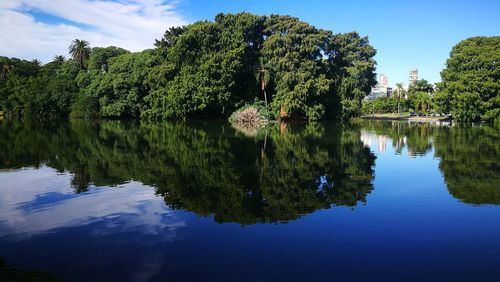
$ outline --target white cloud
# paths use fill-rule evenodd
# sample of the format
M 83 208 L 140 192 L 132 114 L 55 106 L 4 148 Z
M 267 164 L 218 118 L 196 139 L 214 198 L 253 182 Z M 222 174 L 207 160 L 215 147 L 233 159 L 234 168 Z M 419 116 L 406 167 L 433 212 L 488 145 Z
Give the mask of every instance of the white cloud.
M 168 27 L 187 24 L 182 16 L 175 11 L 175 2 L 158 0 L 121 0 L 117 1 L 93 0 L 1 0 L 0 4 L 0 56 L 18 57 L 28 59 L 39 59 L 45 62 L 50 61 L 54 55 L 60 54 L 67 55 L 67 48 L 71 41 L 76 38 L 88 40 L 93 47 L 114 45 L 133 51 L 138 51 L 153 47 L 154 39 L 160 38 Z M 47 23 L 33 16 L 34 12 L 41 13 L 64 19 L 59 23 Z

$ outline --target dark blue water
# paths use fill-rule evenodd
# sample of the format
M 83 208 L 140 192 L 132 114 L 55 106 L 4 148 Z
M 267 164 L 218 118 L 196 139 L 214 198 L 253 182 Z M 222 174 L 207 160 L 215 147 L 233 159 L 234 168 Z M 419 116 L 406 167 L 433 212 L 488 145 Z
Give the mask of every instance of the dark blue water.
M 500 128 L 483 125 L 471 127 L 383 122 L 367 122 L 355 125 L 320 124 L 314 125 L 274 125 L 260 131 L 236 129 L 225 123 L 166 123 L 158 124 L 112 121 L 37 122 L 4 120 L 0 122 L 0 254 L 2 260 L 0 279 L 16 281 L 40 278 L 50 281 L 60 279 L 75 281 L 500 281 Z

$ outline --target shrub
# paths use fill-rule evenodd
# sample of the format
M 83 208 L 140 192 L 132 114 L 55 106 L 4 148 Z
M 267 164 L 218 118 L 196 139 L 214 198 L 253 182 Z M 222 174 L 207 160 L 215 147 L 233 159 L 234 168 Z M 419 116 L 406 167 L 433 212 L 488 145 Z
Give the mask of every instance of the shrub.
M 229 118 L 229 121 L 234 124 L 242 125 L 247 126 L 251 126 L 251 127 L 260 125 L 268 122 L 272 117 L 268 107 L 261 101 L 256 100 L 253 104 L 248 104 L 235 111 Z

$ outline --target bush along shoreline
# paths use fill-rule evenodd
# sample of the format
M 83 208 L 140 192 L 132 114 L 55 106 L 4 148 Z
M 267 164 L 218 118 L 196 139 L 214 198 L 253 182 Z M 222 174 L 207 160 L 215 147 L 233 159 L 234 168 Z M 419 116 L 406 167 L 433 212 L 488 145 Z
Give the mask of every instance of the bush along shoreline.
M 269 108 L 265 103 L 261 101 L 256 100 L 251 104 L 247 104 L 233 112 L 228 119 L 229 122 L 235 125 L 242 127 L 258 127 L 263 126 L 275 120 L 275 118 Z

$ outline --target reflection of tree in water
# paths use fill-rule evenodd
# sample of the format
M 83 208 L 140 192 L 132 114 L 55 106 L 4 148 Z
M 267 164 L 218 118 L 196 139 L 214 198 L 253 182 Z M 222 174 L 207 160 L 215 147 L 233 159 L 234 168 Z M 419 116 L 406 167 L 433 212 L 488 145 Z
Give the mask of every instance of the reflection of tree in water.
M 76 193 L 80 193 L 88 191 L 88 188 L 91 183 L 91 177 L 86 168 L 82 166 L 75 171 L 73 171 L 73 175 L 71 179 L 71 185 L 75 191 Z
M 424 154 L 430 151 L 434 144 L 435 154 L 440 160 L 439 168 L 442 171 L 450 193 L 454 197 L 466 203 L 477 204 L 500 204 L 500 172 L 498 156 L 500 152 L 500 128 L 483 125 L 474 127 L 448 126 L 439 127 L 428 124 L 409 124 L 401 122 L 373 122 L 367 122 L 364 128 L 378 135 L 385 135 L 392 139 L 395 150 L 400 153 L 406 145 L 409 151 L 418 154 Z
M 389 137 L 393 142 L 393 146 L 397 154 L 400 154 L 405 146 L 408 150 L 408 153 L 412 156 L 425 154 L 431 151 L 432 147 L 432 142 L 431 137 L 433 132 L 437 130 L 436 126 L 426 123 L 413 123 L 409 124 L 404 122 L 396 121 L 392 122 L 388 121 L 366 121 L 365 124 L 364 129 L 371 131 L 378 135 L 383 135 Z
M 206 216 L 213 215 L 218 222 L 232 221 L 247 224 L 259 222 L 270 222 L 291 220 L 320 208 L 327 208 L 335 204 L 353 206 L 359 201 L 364 201 L 367 193 L 371 192 L 372 167 L 375 157 L 360 143 L 359 131 L 343 135 L 344 130 L 338 129 L 330 134 L 330 141 L 322 134 L 315 136 L 320 130 L 289 126 L 286 132 L 281 134 L 278 126 L 267 128 L 269 137 L 250 139 L 238 137 L 226 127 L 221 127 L 219 132 L 196 131 L 183 125 L 179 130 L 167 124 L 154 139 L 150 139 L 150 144 L 161 144 L 158 149 L 167 150 L 162 153 L 171 157 L 175 167 L 175 173 L 168 175 L 164 181 L 156 183 L 158 193 L 165 197 L 166 202 L 177 208 L 187 209 Z M 170 138 L 172 144 L 166 144 Z M 264 141 L 267 147 L 263 151 Z M 349 155 L 353 151 L 358 155 Z M 335 148 L 342 145 L 346 148 Z
M 327 208 L 333 205 L 353 206 L 366 200 L 366 196 L 371 190 L 373 156 L 361 143 L 358 129 L 329 124 L 313 126 L 297 125 L 274 125 L 259 133 L 253 138 L 244 137 L 229 126 L 219 123 L 172 123 L 154 124 L 116 121 L 90 122 L 81 120 L 43 123 L 30 120 L 18 121 L 5 120 L 0 123 L 0 169 L 47 165 L 61 172 L 69 171 L 73 174 L 72 185 L 76 192 L 85 191 L 90 183 L 100 186 L 112 186 L 122 184 L 132 179 L 155 186 L 157 191 L 171 207 L 190 210 L 204 216 L 213 215 L 218 222 L 231 221 L 245 223 L 287 221 L 321 208 Z M 467 203 L 482 204 L 500 204 L 498 157 L 500 130 L 489 126 L 467 128 L 455 127 L 435 127 L 427 124 L 409 125 L 404 123 L 370 122 L 363 129 L 392 138 L 396 150 L 400 152 L 406 146 L 414 154 L 424 154 L 430 151 L 433 145 L 450 192 L 453 196 Z
M 500 128 L 483 125 L 479 127 L 452 127 L 441 130 L 434 135 L 436 155 L 441 159 L 439 166 L 444 175 L 450 193 L 456 198 L 466 203 L 477 204 L 500 204 L 500 167 L 499 163 L 500 147 Z
M 303 214 L 334 205 L 353 206 L 366 200 L 366 196 L 372 189 L 372 169 L 375 157 L 361 144 L 359 129 L 349 128 L 331 124 L 322 126 L 289 125 L 285 127 L 277 125 L 266 128 L 266 132 L 260 133 L 254 138 L 244 137 L 228 125 L 220 123 L 167 123 L 155 124 L 117 121 L 91 122 L 76 120 L 69 123 L 50 124 L 5 122 L 0 127 L 0 132 L 9 138 L 0 140 L 8 150 L 0 154 L 1 167 L 39 166 L 45 164 L 59 170 L 73 173 L 71 184 L 77 192 L 85 191 L 90 183 L 101 186 L 119 185 L 132 179 L 156 187 L 156 191 L 173 208 L 186 209 L 204 216 L 213 215 L 218 222 L 238 222 L 244 224 L 263 222 L 281 222 L 295 219 Z M 29 151 L 24 150 L 29 142 Z

